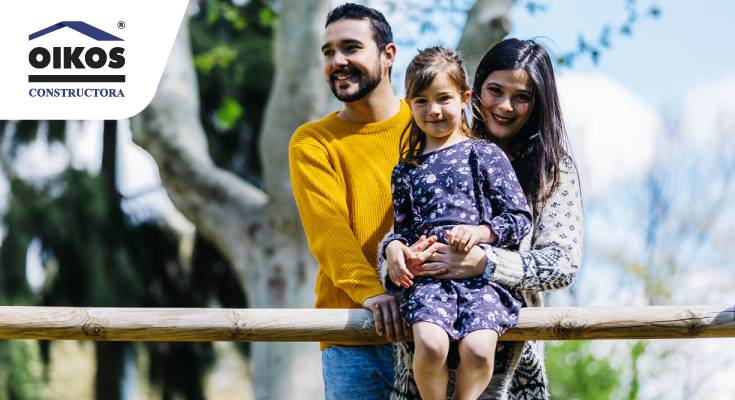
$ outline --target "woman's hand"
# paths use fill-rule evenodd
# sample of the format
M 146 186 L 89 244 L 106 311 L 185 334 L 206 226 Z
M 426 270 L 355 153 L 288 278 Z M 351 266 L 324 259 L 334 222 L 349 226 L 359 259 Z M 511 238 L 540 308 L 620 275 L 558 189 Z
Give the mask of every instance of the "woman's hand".
M 430 276 L 443 279 L 462 279 L 474 277 L 484 274 L 487 263 L 487 257 L 484 250 L 477 246 L 472 247 L 469 252 L 460 252 L 445 244 L 437 243 L 431 246 L 436 249 L 434 253 L 428 257 L 425 263 L 412 267 L 407 268 L 415 276 Z

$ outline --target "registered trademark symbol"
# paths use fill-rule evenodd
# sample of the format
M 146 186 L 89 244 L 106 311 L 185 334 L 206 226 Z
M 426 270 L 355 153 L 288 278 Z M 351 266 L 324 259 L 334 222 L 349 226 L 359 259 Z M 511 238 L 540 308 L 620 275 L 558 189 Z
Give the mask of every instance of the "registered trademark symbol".
M 125 27 L 125 22 L 123 21 L 118 21 L 117 23 L 117 27 L 120 29 L 124 29 Z

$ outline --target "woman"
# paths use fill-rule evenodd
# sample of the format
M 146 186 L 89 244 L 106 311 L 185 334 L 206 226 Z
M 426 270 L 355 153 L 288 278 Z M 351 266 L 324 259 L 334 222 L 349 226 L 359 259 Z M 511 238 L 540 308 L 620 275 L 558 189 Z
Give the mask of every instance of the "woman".
M 566 149 L 568 143 L 560 109 L 551 60 L 543 47 L 531 40 L 506 39 L 491 48 L 478 64 L 473 86 L 473 131 L 476 136 L 497 143 L 510 159 L 533 212 L 534 230 L 521 244 L 519 252 L 488 246 L 483 250 L 477 247 L 468 253 L 459 253 L 444 245 L 438 245 L 438 251 L 411 273 L 450 278 L 465 278 L 483 274 L 512 291 L 528 307 L 543 307 L 542 292 L 566 287 L 573 282 L 581 259 L 582 209 L 577 169 Z M 543 364 L 543 343 L 536 341 L 522 342 L 504 342 L 498 345 L 495 374 L 481 399 L 548 399 L 547 382 Z M 396 364 L 395 387 L 392 399 L 412 399 L 418 397 L 411 370 L 413 348 L 411 343 L 395 343 Z M 425 241 L 412 248 L 418 252 L 428 245 Z M 380 259 L 381 269 L 385 270 L 385 263 Z

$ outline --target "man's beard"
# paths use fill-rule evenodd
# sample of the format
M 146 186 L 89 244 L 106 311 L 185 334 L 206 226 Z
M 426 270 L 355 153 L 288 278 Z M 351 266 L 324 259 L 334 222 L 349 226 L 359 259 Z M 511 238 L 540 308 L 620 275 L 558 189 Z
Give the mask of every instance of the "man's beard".
M 354 66 L 348 65 L 332 73 L 329 80 L 331 90 L 335 97 L 339 100 L 347 103 L 356 101 L 362 99 L 374 90 L 382 81 L 379 65 L 374 69 L 377 73 L 373 75 L 364 73 Z M 357 91 L 351 94 L 340 95 L 335 84 L 335 75 L 339 72 L 346 72 L 357 77 Z

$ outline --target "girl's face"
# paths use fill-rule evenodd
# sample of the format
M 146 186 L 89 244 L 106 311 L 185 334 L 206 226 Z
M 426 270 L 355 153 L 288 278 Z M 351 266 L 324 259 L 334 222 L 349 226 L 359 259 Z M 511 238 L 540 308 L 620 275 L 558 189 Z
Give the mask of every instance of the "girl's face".
M 418 126 L 427 136 L 427 140 L 438 139 L 449 140 L 454 135 L 461 135 L 461 129 L 462 113 L 470 97 L 470 91 L 461 92 L 445 73 L 439 73 L 427 88 L 421 92 L 415 97 L 410 99 L 410 104 L 414 120 Z
M 529 119 L 534 105 L 534 95 L 530 77 L 524 69 L 517 69 L 513 70 L 498 70 L 491 73 L 482 84 L 480 97 L 482 102 L 481 106 L 485 125 L 491 136 L 497 140 L 499 144 L 508 143 L 521 129 Z

